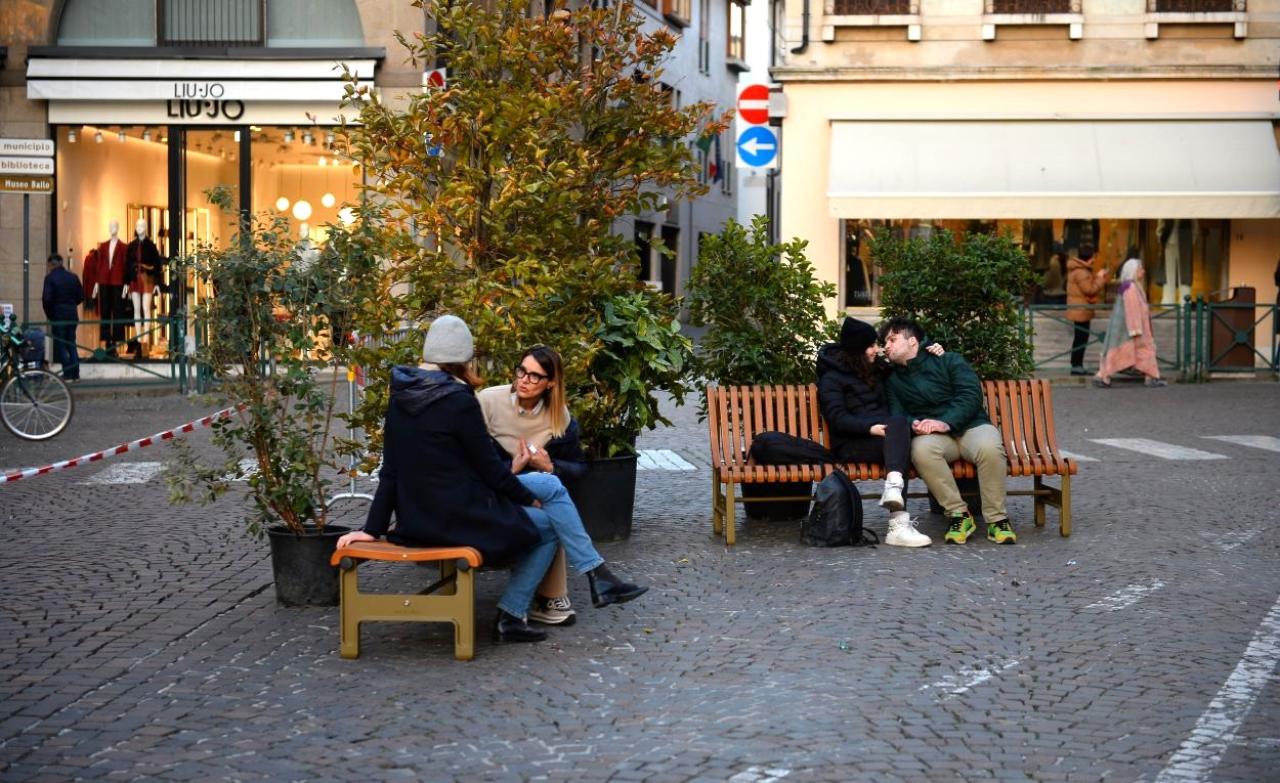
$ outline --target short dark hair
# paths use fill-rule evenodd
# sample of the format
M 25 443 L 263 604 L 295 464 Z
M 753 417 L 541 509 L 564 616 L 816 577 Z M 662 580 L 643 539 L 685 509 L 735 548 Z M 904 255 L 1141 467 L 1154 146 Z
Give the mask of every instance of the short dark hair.
M 885 321 L 880 328 L 880 338 L 882 342 L 892 333 L 906 333 L 921 342 L 924 340 L 924 331 L 916 321 L 904 316 L 896 316 Z
M 1091 245 L 1086 244 L 1080 247 L 1078 253 L 1079 258 L 1086 261 L 1092 259 L 1095 254 L 1095 248 Z
M 54 253 L 48 257 L 47 263 L 54 265 L 63 265 L 64 261 L 63 257 L 59 253 Z

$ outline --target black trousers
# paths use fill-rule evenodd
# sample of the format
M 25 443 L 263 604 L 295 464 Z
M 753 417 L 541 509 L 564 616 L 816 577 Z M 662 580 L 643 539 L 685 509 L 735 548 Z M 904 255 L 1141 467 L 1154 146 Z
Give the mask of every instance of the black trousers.
M 842 462 L 878 462 L 884 465 L 889 472 L 897 471 L 902 473 L 905 482 L 910 466 L 910 452 L 911 432 L 909 419 L 902 416 L 888 416 L 883 422 L 886 426 L 886 434 L 883 438 L 872 436 L 860 437 L 841 443 L 836 450 L 836 455 Z
M 114 324 L 101 323 L 100 328 L 100 338 L 110 349 L 118 343 L 124 342 L 126 325 L 123 319 L 126 317 L 122 293 L 125 287 L 110 285 L 99 285 L 99 316 L 104 322 L 115 319 L 120 321 Z
M 1071 366 L 1074 368 L 1083 368 L 1084 355 L 1090 338 L 1090 321 L 1084 321 L 1082 322 L 1074 322 L 1074 329 L 1072 346 L 1071 351 Z

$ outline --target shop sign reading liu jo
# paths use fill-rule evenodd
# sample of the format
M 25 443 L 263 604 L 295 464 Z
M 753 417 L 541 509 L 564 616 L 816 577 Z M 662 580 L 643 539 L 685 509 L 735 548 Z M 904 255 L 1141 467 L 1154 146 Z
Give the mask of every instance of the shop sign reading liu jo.
M 167 117 L 182 119 L 200 117 L 237 121 L 244 115 L 245 107 L 243 101 L 232 99 L 224 100 L 225 86 L 219 82 L 200 82 L 184 81 L 173 83 L 173 98 L 166 100 Z

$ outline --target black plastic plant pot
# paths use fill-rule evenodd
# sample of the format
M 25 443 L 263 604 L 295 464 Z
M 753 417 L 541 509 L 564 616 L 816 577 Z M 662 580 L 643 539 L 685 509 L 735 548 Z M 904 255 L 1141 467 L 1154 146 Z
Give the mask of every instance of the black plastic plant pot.
M 595 542 L 604 542 L 626 540 L 631 534 L 635 497 L 637 456 L 630 455 L 592 460 L 588 464 L 588 471 L 584 476 L 567 487 L 583 521 L 585 529 Z
M 322 532 L 310 529 L 301 534 L 296 534 L 284 526 L 273 526 L 267 532 L 270 543 L 272 565 L 277 601 L 284 606 L 337 606 L 339 602 L 339 571 L 328 562 L 336 548 L 338 538 L 350 529 L 341 526 L 327 525 Z

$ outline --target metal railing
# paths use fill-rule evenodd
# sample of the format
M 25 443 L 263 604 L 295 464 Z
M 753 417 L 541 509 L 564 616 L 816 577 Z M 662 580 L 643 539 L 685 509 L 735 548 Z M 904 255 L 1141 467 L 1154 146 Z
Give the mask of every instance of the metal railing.
M 184 391 L 187 357 L 183 348 L 185 341 L 185 321 L 181 318 L 172 316 L 146 319 L 121 319 L 58 321 L 33 321 L 23 324 L 23 331 L 38 327 L 44 334 L 45 349 L 43 358 L 46 363 L 57 364 L 64 347 L 77 353 L 82 387 L 107 387 L 172 386 Z M 70 327 L 90 327 L 90 332 L 101 338 L 104 332 L 110 339 L 112 330 L 119 329 L 124 335 L 110 348 L 104 346 L 108 339 L 95 339 L 91 342 L 82 342 L 79 336 L 70 339 L 60 336 L 60 327 Z M 130 348 L 143 342 L 164 345 L 164 357 L 158 360 L 131 358 Z
M 835 15 L 903 15 L 912 13 L 910 0 L 834 0 L 833 9 Z
M 1080 6 L 1078 0 L 987 0 L 986 13 L 991 14 L 1057 14 L 1080 13 Z
M 1212 301 L 1202 296 L 1194 300 L 1189 297 L 1177 305 L 1151 304 L 1152 329 L 1160 370 L 1189 382 L 1207 381 L 1217 373 L 1251 374 L 1268 373 L 1280 377 L 1280 307 L 1275 304 Z M 1069 372 L 1072 340 L 1076 324 L 1065 316 L 1070 306 L 1063 304 L 1037 304 L 1023 307 L 1025 331 L 1031 344 L 1037 374 L 1059 374 Z M 1083 366 L 1092 373 L 1096 371 L 1111 312 L 1110 305 L 1095 305 Z

